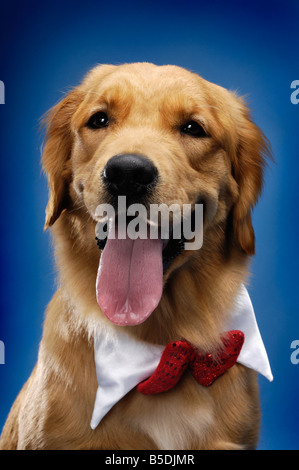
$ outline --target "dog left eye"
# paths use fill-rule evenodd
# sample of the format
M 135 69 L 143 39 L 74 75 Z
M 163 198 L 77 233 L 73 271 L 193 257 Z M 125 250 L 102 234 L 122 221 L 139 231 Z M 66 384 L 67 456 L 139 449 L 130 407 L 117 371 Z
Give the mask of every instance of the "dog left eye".
M 190 121 L 180 127 L 182 128 L 180 129 L 182 133 L 187 134 L 193 137 L 200 138 L 204 137 L 208 137 L 208 135 L 204 128 L 197 122 L 195 121 Z
M 106 127 L 109 125 L 109 119 L 106 113 L 102 112 L 98 112 L 91 116 L 86 125 L 88 127 L 91 129 L 98 129 Z

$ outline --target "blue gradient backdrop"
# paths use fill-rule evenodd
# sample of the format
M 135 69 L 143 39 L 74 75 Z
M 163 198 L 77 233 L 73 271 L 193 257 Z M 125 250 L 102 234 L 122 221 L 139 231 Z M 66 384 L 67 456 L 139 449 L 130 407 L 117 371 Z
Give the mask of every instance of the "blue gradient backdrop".
M 0 366 L 0 428 L 2 427 L 13 401 L 35 364 L 41 334 L 45 308 L 54 291 L 55 276 L 49 235 L 43 232 L 44 212 L 47 200 L 47 185 L 40 169 L 40 147 L 39 120 L 43 113 L 61 98 L 68 87 L 76 85 L 88 69 L 98 63 L 119 63 L 137 61 L 148 61 L 160 64 L 172 63 L 192 69 L 207 79 L 247 96 L 255 122 L 261 127 L 271 142 L 275 161 L 266 171 L 265 190 L 253 216 L 257 239 L 257 254 L 253 261 L 250 292 L 274 374 L 274 383 L 260 377 L 262 425 L 259 449 L 299 449 L 299 366 L 291 363 L 291 342 L 299 338 L 298 295 L 298 156 L 299 106 L 291 103 L 291 82 L 299 78 L 298 47 L 298 28 L 299 10 L 297 1 L 187 1 L 97 1 L 93 0 L 49 2 L 29 1 L 18 3 L 14 0 L 0 3 L 0 79 L 5 83 L 6 103 L 0 106 L 1 219 L 0 244 L 1 262 L 0 305 L 1 311 L 0 338 L 5 344 L 5 364 Z

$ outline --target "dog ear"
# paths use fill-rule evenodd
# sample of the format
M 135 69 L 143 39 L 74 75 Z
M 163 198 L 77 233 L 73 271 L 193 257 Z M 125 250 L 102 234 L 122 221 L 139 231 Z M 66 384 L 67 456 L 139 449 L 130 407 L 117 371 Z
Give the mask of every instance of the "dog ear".
M 82 92 L 75 89 L 60 102 L 51 109 L 46 115 L 43 122 L 46 128 L 46 133 L 45 144 L 42 157 L 42 165 L 43 171 L 47 174 L 49 186 L 49 198 L 46 210 L 46 217 L 44 229 L 47 230 L 57 220 L 61 213 L 68 206 L 68 188 L 71 178 L 71 163 L 70 158 L 72 147 L 72 142 L 71 119 L 78 105 L 82 99 Z
M 233 208 L 233 229 L 236 241 L 247 255 L 253 255 L 255 252 L 255 236 L 251 218 L 251 212 L 259 197 L 263 186 L 263 172 L 266 160 L 266 156 L 270 156 L 269 145 L 267 140 L 262 132 L 251 120 L 248 110 L 243 101 L 239 98 L 238 112 L 236 114 L 236 120 L 238 140 L 233 156 L 232 167 L 233 176 L 237 183 L 239 191 L 238 198 Z

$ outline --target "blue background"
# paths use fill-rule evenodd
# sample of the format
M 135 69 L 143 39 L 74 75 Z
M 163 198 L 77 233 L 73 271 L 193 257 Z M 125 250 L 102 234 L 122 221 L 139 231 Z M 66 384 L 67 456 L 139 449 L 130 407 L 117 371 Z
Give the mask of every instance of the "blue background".
M 253 261 L 250 292 L 274 374 L 274 382 L 270 383 L 263 377 L 259 378 L 262 410 L 262 425 L 259 449 L 299 449 L 299 366 L 291 363 L 291 342 L 299 338 L 298 295 L 298 161 L 299 106 L 291 103 L 291 81 L 299 79 L 298 46 L 299 3 L 295 0 L 247 2 L 235 1 L 122 1 L 116 0 L 112 2 L 91 0 L 48 2 L 30 0 L 20 3 L 13 0 L 0 3 L 0 78 L 5 84 L 6 104 L 0 106 L 0 203 L 0 246 L 1 262 L 0 305 L 1 311 L 0 338 L 5 344 L 5 365 L 0 365 L 0 429 L 18 392 L 30 373 L 36 361 L 45 308 L 55 289 L 55 275 L 49 234 L 43 232 L 44 212 L 47 200 L 47 185 L 40 168 L 40 148 L 42 137 L 39 132 L 39 121 L 44 112 L 59 100 L 70 86 L 76 85 L 88 69 L 97 64 L 148 61 L 158 64 L 176 64 L 193 70 L 209 80 L 247 96 L 255 122 L 262 128 L 271 143 L 275 162 L 267 169 L 264 193 L 254 213 L 254 223 L 257 240 L 257 253 Z

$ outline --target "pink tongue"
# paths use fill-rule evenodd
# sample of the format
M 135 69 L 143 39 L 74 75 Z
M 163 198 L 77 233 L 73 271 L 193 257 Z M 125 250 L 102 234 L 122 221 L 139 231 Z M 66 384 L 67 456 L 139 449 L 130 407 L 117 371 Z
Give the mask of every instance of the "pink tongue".
M 158 239 L 140 239 L 132 240 L 128 238 L 124 239 L 108 239 L 101 256 L 97 277 L 96 288 L 97 300 L 103 312 L 111 322 L 120 325 L 136 325 L 144 322 L 158 305 L 161 299 L 163 284 L 162 245 L 162 241 Z

